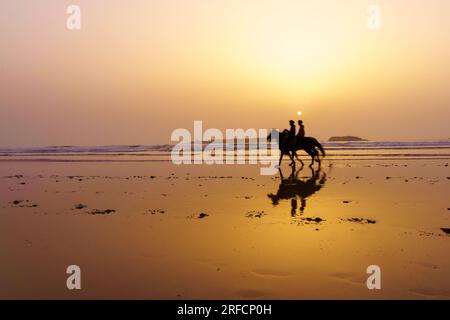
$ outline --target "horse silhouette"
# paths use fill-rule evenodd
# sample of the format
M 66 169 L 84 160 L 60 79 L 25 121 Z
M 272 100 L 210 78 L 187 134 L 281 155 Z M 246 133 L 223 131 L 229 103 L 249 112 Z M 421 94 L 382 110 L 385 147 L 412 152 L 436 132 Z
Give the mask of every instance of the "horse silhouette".
M 288 178 L 284 178 L 281 169 L 279 169 L 280 177 L 281 181 L 276 194 L 271 193 L 267 195 L 271 200 L 273 205 L 277 206 L 282 199 L 287 200 L 291 199 L 291 215 L 295 217 L 297 209 L 297 196 L 300 200 L 300 214 L 303 214 L 306 207 L 306 199 L 308 198 L 321 189 L 326 184 L 326 174 L 320 170 L 315 170 L 311 168 L 311 177 L 305 179 L 299 178 L 298 175 L 301 169 L 296 171 L 294 167 L 292 167 L 292 172 Z
M 298 158 L 296 151 L 303 150 L 311 156 L 311 164 L 309 165 L 311 168 L 316 160 L 318 163 L 320 168 L 321 164 L 321 160 L 319 154 L 319 150 L 323 158 L 325 155 L 325 151 L 322 145 L 313 137 L 305 137 L 298 139 L 295 144 L 290 144 L 289 139 L 286 132 L 279 132 L 277 130 L 273 129 L 267 138 L 268 142 L 272 140 L 272 135 L 278 132 L 278 142 L 279 149 L 281 153 L 278 166 L 279 165 L 280 167 L 282 159 L 285 154 L 289 156 L 291 160 L 290 166 L 295 166 L 295 162 L 294 157 L 303 165 L 303 161 Z

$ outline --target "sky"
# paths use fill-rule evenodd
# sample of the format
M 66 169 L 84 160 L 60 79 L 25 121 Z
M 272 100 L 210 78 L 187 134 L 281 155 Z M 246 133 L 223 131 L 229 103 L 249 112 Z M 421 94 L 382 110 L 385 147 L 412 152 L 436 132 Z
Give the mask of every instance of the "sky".
M 297 111 L 301 111 L 307 134 L 323 140 L 335 135 L 355 135 L 372 140 L 446 139 L 450 137 L 450 1 L 394 0 L 238 0 L 162 0 L 15 0 L 0 2 L 0 146 L 103 145 L 169 143 L 172 131 L 178 128 L 192 129 L 194 120 L 202 120 L 204 128 L 286 128 L 290 119 L 298 119 Z M 81 30 L 67 30 L 67 6 L 77 4 L 81 11 Z M 373 3 L 381 9 L 381 30 L 369 30 L 367 9 Z

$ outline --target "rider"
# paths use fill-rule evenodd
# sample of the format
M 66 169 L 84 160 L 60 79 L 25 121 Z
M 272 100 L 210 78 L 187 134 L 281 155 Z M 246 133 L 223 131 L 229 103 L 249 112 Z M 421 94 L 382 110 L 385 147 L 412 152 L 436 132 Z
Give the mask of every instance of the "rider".
M 289 121 L 290 127 L 290 129 L 288 135 L 287 143 L 289 143 L 291 145 L 295 145 L 296 139 L 296 132 L 295 121 L 291 120 Z
M 289 121 L 290 126 L 289 135 L 290 140 L 293 140 L 295 137 L 296 131 L 295 122 L 292 120 Z
M 299 140 L 305 137 L 305 125 L 304 127 L 303 122 L 302 120 L 298 120 L 299 130 L 296 137 L 297 139 L 298 140 Z
M 295 145 L 297 140 L 296 131 L 295 121 L 294 120 L 289 120 L 290 128 L 288 131 L 287 129 L 283 130 L 284 135 L 285 133 L 284 143 L 288 145 L 294 146 Z

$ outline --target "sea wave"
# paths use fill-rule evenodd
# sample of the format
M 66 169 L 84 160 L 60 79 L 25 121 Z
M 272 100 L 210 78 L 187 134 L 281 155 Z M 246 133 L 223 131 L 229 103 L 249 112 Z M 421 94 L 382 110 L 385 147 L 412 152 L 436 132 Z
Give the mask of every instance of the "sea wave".
M 125 145 L 103 146 L 57 146 L 22 148 L 0 148 L 0 161 L 117 161 L 169 161 L 173 145 L 167 144 L 160 145 Z M 450 140 L 432 140 L 428 141 L 380 141 L 322 142 L 327 154 L 328 159 L 409 159 L 450 159 Z M 224 153 L 237 151 L 239 156 L 248 157 L 258 156 L 258 147 L 248 143 L 239 143 L 235 145 L 227 141 L 224 146 L 220 143 L 214 143 L 219 151 L 223 147 L 225 147 Z M 299 152 L 300 156 L 305 157 L 305 153 Z M 197 151 L 192 149 L 192 154 Z
M 147 152 L 170 152 L 174 146 L 169 144 L 164 144 L 160 145 L 116 145 L 94 146 L 57 146 L 35 147 L 26 147 L 14 148 L 12 147 L 0 148 L 0 154 L 4 156 L 9 156 L 31 154 L 68 154 L 101 155 L 117 155 L 122 153 L 129 154 Z M 320 143 L 328 150 L 420 150 L 435 150 L 450 149 L 450 140 L 431 140 L 429 141 L 368 141 L 346 142 L 331 142 L 325 141 Z M 254 149 L 251 144 L 245 143 L 237 143 L 235 148 L 239 150 L 250 149 Z M 226 148 L 234 145 L 228 142 L 223 144 Z M 212 145 L 221 146 L 221 143 L 212 143 Z
M 93 154 L 108 153 L 121 153 L 132 152 L 155 151 L 170 151 L 173 146 L 166 144 L 164 145 L 119 145 L 97 146 L 58 146 L 36 147 L 22 147 L 14 148 L 10 147 L 4 148 L 0 148 L 0 154 L 8 155 L 9 154 L 58 154 L 65 153 L 63 154 L 89 153 Z

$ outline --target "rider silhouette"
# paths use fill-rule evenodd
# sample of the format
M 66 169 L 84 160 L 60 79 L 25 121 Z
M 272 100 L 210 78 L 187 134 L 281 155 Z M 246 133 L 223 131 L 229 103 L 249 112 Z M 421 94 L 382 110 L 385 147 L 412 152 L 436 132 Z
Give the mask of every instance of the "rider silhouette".
M 287 144 L 294 145 L 296 141 L 296 130 L 295 121 L 291 120 L 289 121 L 290 127 L 290 128 L 288 131 L 286 128 L 283 132 L 287 135 L 287 138 L 285 142 Z
M 297 134 L 297 138 L 299 138 L 300 139 L 305 137 L 305 128 L 303 124 L 303 121 L 302 120 L 298 120 L 299 130 Z
M 289 136 L 290 138 L 294 138 L 296 133 L 296 131 L 295 122 L 292 120 L 289 121 L 290 125 Z

